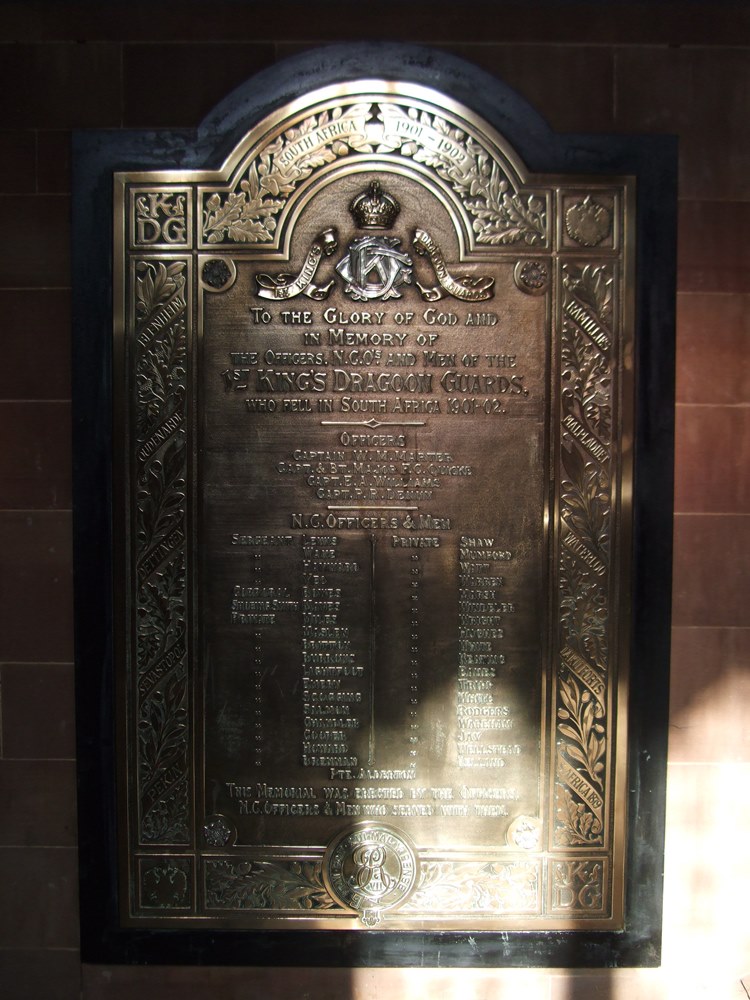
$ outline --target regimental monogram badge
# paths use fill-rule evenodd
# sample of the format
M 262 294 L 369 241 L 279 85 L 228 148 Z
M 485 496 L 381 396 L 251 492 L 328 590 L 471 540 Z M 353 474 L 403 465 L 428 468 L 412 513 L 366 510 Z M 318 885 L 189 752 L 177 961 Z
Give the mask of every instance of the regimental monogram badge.
M 346 256 L 336 265 L 336 271 L 346 280 L 345 293 L 358 301 L 367 301 L 375 299 L 401 298 L 399 286 L 406 283 L 411 283 L 411 258 L 397 249 L 401 241 L 396 238 L 369 236 L 365 236 L 355 240 L 350 244 Z
M 357 911 L 363 923 L 372 927 L 381 921 L 383 912 L 400 906 L 411 893 L 417 880 L 418 863 L 415 851 L 401 834 L 390 827 L 365 825 L 349 831 L 337 839 L 329 848 L 324 866 L 324 877 L 331 894 L 346 906 Z
M 397 237 L 368 234 L 357 237 L 350 242 L 344 255 L 335 266 L 335 272 L 345 280 L 344 293 L 357 301 L 386 300 L 402 297 L 401 286 L 413 283 L 413 262 L 410 256 L 399 248 L 402 241 Z M 255 274 L 256 294 L 259 298 L 281 301 L 303 295 L 318 301 L 326 299 L 335 285 L 335 279 L 319 285 L 313 281 L 324 257 L 330 257 L 338 248 L 336 229 L 328 228 L 317 235 L 309 249 L 299 273 Z M 495 277 L 468 274 L 456 275 L 450 271 L 441 249 L 426 231 L 418 228 L 413 233 L 412 244 L 416 253 L 427 259 L 439 284 L 426 286 L 416 281 L 419 293 L 424 300 L 432 302 L 448 297 L 467 302 L 484 301 L 494 296 Z M 359 229 L 384 230 L 393 226 L 401 210 L 398 201 L 383 189 L 379 181 L 375 180 L 352 200 L 349 209 Z
M 336 271 L 346 280 L 345 293 L 356 301 L 383 300 L 401 297 L 399 286 L 412 283 L 412 261 L 410 257 L 398 249 L 401 241 L 394 237 L 367 235 L 355 239 L 350 244 L 345 255 L 336 266 Z M 400 205 L 391 195 L 383 191 L 378 181 L 373 181 L 368 189 L 355 197 L 350 206 L 350 210 L 359 228 L 374 230 L 389 229 L 400 212 Z

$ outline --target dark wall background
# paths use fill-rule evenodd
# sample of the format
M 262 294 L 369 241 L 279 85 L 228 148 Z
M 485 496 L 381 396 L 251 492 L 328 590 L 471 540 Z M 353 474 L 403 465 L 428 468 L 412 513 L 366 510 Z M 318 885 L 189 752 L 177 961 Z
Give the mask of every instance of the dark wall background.
M 369 39 L 417 42 L 447 49 L 500 77 L 530 101 L 558 132 L 674 132 L 680 137 L 673 685 L 669 760 L 672 788 L 669 815 L 665 969 L 670 959 L 670 934 L 689 948 L 690 935 L 704 928 L 697 911 L 722 910 L 716 880 L 697 858 L 696 835 L 716 850 L 707 816 L 680 792 L 750 775 L 750 735 L 742 713 L 750 693 L 750 323 L 750 6 L 721 3 L 469 3 L 465 4 L 218 2 L 208 3 L 0 3 L 0 592 L 0 993 L 9 1000 L 240 997 L 383 997 L 432 995 L 491 998 L 525 994 L 526 1000 L 616 996 L 621 985 L 639 997 L 667 997 L 652 977 L 647 992 L 633 992 L 635 973 L 595 974 L 298 970 L 82 968 L 78 957 L 72 617 L 70 423 L 70 130 L 194 126 L 227 93 L 254 73 L 285 56 L 324 42 Z M 684 848 L 689 832 L 694 869 L 687 907 L 670 904 L 669 848 Z M 735 984 L 750 967 L 750 952 L 740 950 L 730 971 L 728 958 L 718 968 Z M 750 835 L 747 809 L 731 821 L 733 842 Z M 683 886 L 685 868 L 672 874 Z

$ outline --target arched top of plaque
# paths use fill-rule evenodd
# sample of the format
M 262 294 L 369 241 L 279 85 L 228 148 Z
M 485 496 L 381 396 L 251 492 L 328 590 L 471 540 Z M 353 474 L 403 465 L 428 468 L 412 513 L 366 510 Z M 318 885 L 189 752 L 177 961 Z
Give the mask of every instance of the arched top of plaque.
M 483 248 L 518 247 L 545 249 L 549 244 L 550 217 L 547 191 L 525 187 L 527 173 L 519 157 L 499 133 L 464 106 L 430 88 L 395 81 L 358 80 L 314 91 L 268 115 L 240 141 L 211 182 L 199 187 L 200 246 L 217 249 L 240 244 L 288 258 L 291 234 L 303 208 L 321 189 L 342 176 L 375 171 L 410 178 L 435 195 L 444 206 L 454 226 L 462 259 Z

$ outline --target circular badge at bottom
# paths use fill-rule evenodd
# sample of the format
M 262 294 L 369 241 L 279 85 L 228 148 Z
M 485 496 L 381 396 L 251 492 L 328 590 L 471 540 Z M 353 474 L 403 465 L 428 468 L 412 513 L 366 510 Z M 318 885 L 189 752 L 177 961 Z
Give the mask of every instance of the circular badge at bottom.
M 356 911 L 363 922 L 369 926 L 379 923 L 385 910 L 391 910 L 401 906 L 411 893 L 416 883 L 418 874 L 418 859 L 415 849 L 404 835 L 391 827 L 364 823 L 350 829 L 337 837 L 328 847 L 323 864 L 324 879 L 329 892 L 346 907 Z

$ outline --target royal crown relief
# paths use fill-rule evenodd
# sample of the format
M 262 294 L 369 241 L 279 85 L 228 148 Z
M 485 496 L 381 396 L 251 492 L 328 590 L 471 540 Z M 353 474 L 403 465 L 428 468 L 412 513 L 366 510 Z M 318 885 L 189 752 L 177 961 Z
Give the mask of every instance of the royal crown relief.
M 386 300 L 400 298 L 402 286 L 415 283 L 423 299 L 432 303 L 448 296 L 467 302 L 483 301 L 492 298 L 495 281 L 493 277 L 464 275 L 455 277 L 446 264 L 442 250 L 425 230 L 416 228 L 410 241 L 414 251 L 428 260 L 438 284 L 424 285 L 415 279 L 413 258 L 401 249 L 403 239 L 379 234 L 394 227 L 402 208 L 397 200 L 383 188 L 379 180 L 375 179 L 351 201 L 349 210 L 358 228 L 367 232 L 350 241 L 344 254 L 335 265 L 335 274 L 344 281 L 343 292 L 355 301 Z M 256 274 L 258 298 L 286 300 L 302 294 L 317 301 L 327 298 L 336 283 L 336 276 L 324 284 L 317 285 L 313 282 L 324 256 L 331 257 L 338 251 L 337 229 L 330 228 L 321 232 L 312 243 L 298 274 L 281 274 L 274 276 L 263 273 Z

